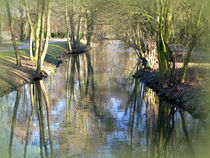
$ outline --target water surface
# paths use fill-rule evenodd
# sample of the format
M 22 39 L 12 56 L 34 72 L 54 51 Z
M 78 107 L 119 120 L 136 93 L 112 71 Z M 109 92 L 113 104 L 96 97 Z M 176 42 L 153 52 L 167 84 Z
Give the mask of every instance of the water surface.
M 208 145 L 204 121 L 198 118 L 193 118 L 190 113 L 164 101 L 137 79 L 133 79 L 132 75 L 136 67 L 135 53 L 127 53 L 131 51 L 118 41 L 110 41 L 102 45 L 95 48 L 89 53 L 72 56 L 62 65 L 54 75 L 46 79 L 35 84 L 28 84 L 17 90 L 0 98 L 0 149 L 1 157 L 18 158 L 27 157 L 31 158 L 46 157 L 54 157 L 63 158 L 67 157 L 80 158 L 161 158 L 208 157 L 207 151 L 203 149 Z

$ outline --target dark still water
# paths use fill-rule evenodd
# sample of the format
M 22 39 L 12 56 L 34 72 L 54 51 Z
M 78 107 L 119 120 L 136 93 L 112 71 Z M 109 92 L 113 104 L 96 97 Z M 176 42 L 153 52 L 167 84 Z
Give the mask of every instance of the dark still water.
M 157 97 L 155 93 L 138 80 L 132 78 L 136 63 L 135 54 L 131 53 L 118 41 L 110 41 L 101 46 L 95 48 L 89 53 L 71 56 L 59 69 L 56 74 L 46 79 L 35 84 L 27 85 L 18 90 L 6 95 L 0 99 L 0 157 L 3 158 L 55 158 L 143 158 L 183 158 L 187 157 L 204 158 L 209 158 L 207 147 L 208 147 L 208 132 L 204 120 L 195 119 L 187 112 L 172 105 Z

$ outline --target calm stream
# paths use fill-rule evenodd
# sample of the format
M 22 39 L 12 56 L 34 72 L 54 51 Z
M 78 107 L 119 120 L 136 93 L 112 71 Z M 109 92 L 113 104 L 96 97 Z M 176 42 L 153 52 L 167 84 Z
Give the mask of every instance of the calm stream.
M 134 53 L 128 53 L 129 50 L 125 48 L 119 41 L 110 41 L 93 49 L 90 53 L 75 55 L 66 60 L 66 62 L 60 66 L 55 74 L 48 78 L 35 84 L 29 84 L 16 91 L 6 95 L 0 99 L 0 158 L 36 158 L 40 157 L 77 158 L 165 158 L 199 157 L 202 152 L 201 158 L 206 156 L 203 147 L 209 145 L 203 143 L 206 138 L 203 120 L 193 119 L 190 113 L 173 106 L 161 99 L 150 89 L 146 88 L 144 84 L 132 77 L 136 64 L 136 57 Z

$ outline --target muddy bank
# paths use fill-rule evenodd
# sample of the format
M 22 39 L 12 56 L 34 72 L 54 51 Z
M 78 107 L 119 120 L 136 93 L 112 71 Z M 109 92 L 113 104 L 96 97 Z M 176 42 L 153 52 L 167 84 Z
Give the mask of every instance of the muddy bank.
M 207 116 L 210 110 L 209 111 L 209 107 L 210 101 L 209 103 L 208 96 L 206 99 L 205 95 L 206 96 L 205 88 L 203 88 L 200 80 L 198 79 L 193 78 L 189 80 L 185 83 L 183 84 L 171 85 L 167 87 L 164 87 L 161 83 L 159 72 L 151 70 L 146 70 L 142 69 L 133 75 L 134 78 L 138 78 L 143 82 L 144 82 L 146 86 L 152 89 L 161 97 L 175 106 L 189 112 L 194 118 L 205 119 Z M 193 69 L 189 69 L 190 73 L 193 76 L 197 76 L 193 73 L 195 73 Z M 167 80 L 167 77 L 165 77 L 165 80 Z

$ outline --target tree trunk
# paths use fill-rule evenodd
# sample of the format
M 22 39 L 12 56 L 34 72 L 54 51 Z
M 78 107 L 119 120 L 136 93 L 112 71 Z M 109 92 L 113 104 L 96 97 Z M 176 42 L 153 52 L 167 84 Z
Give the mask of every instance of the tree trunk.
M 29 30 L 28 29 L 28 21 L 26 19 L 25 23 L 24 28 L 23 32 L 24 30 L 24 39 L 26 40 L 30 39 L 28 37 Z
M 24 41 L 25 39 L 25 32 L 26 22 L 24 14 L 24 3 L 23 5 L 24 1 L 23 0 L 19 2 L 21 3 L 20 6 L 19 10 L 20 16 L 19 22 L 21 23 L 19 23 L 20 29 L 20 41 Z
M 75 28 L 74 19 L 74 15 L 72 12 L 70 15 L 70 20 L 71 34 L 71 42 L 73 45 L 73 47 L 76 47 L 75 32 Z
M 46 6 L 47 4 L 46 13 L 47 11 L 46 18 L 46 33 L 44 46 L 43 51 L 41 57 L 41 65 L 43 65 L 44 60 L 47 53 L 49 40 L 50 36 L 50 22 L 51 24 L 50 17 L 51 13 L 50 6 L 50 1 L 48 0 Z
M 34 35 L 34 31 L 32 27 L 30 29 L 30 38 L 29 47 L 30 51 L 29 49 L 30 53 L 30 60 L 33 61 L 33 56 L 34 58 L 33 53 L 33 47 Z
M 78 19 L 77 30 L 76 43 L 76 47 L 79 48 L 80 40 L 80 34 L 81 20 L 81 15 L 79 15 Z
M 16 43 L 15 36 L 13 28 L 12 19 L 10 8 L 9 3 L 10 2 L 6 1 L 7 17 L 8 15 L 9 27 L 10 31 L 13 45 L 15 52 L 16 58 L 16 62 L 18 66 L 21 66 L 21 59 L 18 47 Z
M 33 60 L 34 58 L 35 52 L 33 55 L 34 50 L 33 52 L 33 48 L 34 34 L 34 28 L 33 23 L 30 16 L 29 12 L 29 8 L 27 7 L 26 2 L 25 0 L 22 0 L 23 5 L 25 8 L 27 18 L 30 29 L 30 40 L 29 38 L 30 42 L 29 44 L 30 46 L 29 45 L 30 51 L 30 59 Z
M 90 47 L 92 38 L 92 26 L 88 26 L 87 31 L 86 37 L 87 43 L 86 45 L 88 49 Z
M 26 24 L 24 20 L 22 18 L 21 20 L 20 24 L 21 22 L 20 27 L 20 41 L 24 41 L 26 39 L 25 34 L 25 30 Z
M 0 43 L 1 45 L 3 41 L 2 34 L 2 18 L 0 16 Z
M 40 41 L 39 43 L 40 39 L 40 35 L 39 37 L 40 33 L 41 23 L 41 18 L 42 14 L 41 16 L 40 4 L 36 5 L 38 6 L 37 11 L 38 15 L 37 16 L 37 22 L 35 32 L 35 53 L 34 57 L 36 61 L 38 58 L 39 49 L 40 45 L 39 47 Z M 40 3 L 39 0 L 38 1 L 38 3 Z
M 39 37 L 39 49 L 38 53 L 37 70 L 37 78 L 42 78 L 41 73 L 43 63 L 47 52 L 49 39 L 50 33 L 50 0 L 46 1 L 42 1 L 41 8 L 42 8 L 41 17 L 41 25 Z M 44 46 L 43 43 L 43 39 L 45 39 Z M 45 38 L 44 35 L 45 31 L 46 33 Z M 46 21 L 45 19 L 46 17 Z
M 69 49 L 69 52 L 72 52 L 71 42 L 70 35 L 69 25 L 70 21 L 69 23 L 68 9 L 67 4 L 66 5 L 65 15 L 66 27 L 67 37 L 67 41 Z
M 24 20 L 25 21 L 21 22 L 20 29 L 20 41 L 24 41 L 27 40 L 27 22 Z
M 90 11 L 88 11 L 86 16 L 88 17 L 86 17 L 87 23 L 87 31 L 86 36 L 87 44 L 86 45 L 89 50 L 90 47 L 90 43 L 91 43 L 93 28 L 94 30 L 93 25 L 94 21 L 93 20 L 93 15 L 91 14 L 94 14 L 90 12 Z
M 39 40 L 38 39 L 39 44 L 38 53 L 37 68 L 37 72 L 36 74 L 38 79 L 41 79 L 42 77 L 41 71 L 42 69 L 41 59 L 43 47 L 42 48 L 43 44 L 43 37 L 45 21 L 45 14 L 44 16 L 45 12 L 45 4 L 44 0 L 42 0 L 41 5 L 40 3 L 41 11 L 40 15 L 41 13 L 40 20 L 41 18 L 40 23 L 41 21 L 40 25 Z
M 195 41 L 192 41 L 187 52 L 187 56 L 185 58 L 182 70 L 181 81 L 181 83 L 184 83 L 186 78 L 188 67 L 191 55 L 192 52 L 197 41 L 198 40 L 193 40 Z

